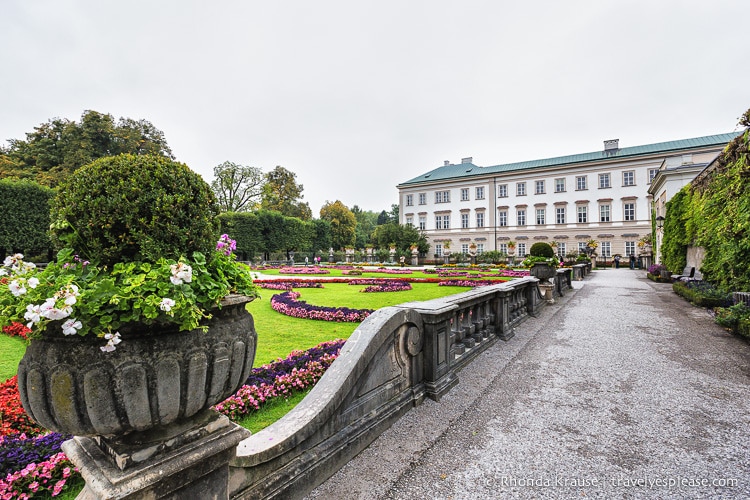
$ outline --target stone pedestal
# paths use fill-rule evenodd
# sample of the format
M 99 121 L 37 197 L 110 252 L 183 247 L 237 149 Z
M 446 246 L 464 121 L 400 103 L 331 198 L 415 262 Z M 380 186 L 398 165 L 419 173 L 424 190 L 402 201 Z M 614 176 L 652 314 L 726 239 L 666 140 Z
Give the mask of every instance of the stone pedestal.
M 554 283 L 539 283 L 540 292 L 543 298 L 550 304 L 554 303 Z
M 233 423 L 226 417 L 212 411 L 202 420 L 183 432 L 176 438 L 146 443 L 128 443 L 123 440 L 112 441 L 99 437 L 75 437 L 62 445 L 63 451 L 79 469 L 86 482 L 85 488 L 77 498 L 81 500 L 137 498 L 162 499 L 226 499 L 229 469 L 228 463 L 234 456 L 238 443 L 250 435 L 249 431 Z

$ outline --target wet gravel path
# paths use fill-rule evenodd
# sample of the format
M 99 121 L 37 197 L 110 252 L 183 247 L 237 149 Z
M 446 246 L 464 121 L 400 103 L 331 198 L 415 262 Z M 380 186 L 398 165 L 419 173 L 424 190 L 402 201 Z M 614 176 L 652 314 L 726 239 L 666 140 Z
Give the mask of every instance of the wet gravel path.
M 459 374 L 460 383 L 438 403 L 429 400 L 411 411 L 352 461 L 309 495 L 310 499 L 482 499 L 509 498 L 750 498 L 750 344 L 717 327 L 706 310 L 693 307 L 671 291 L 671 286 L 647 281 L 644 272 L 621 269 L 598 271 L 555 304 L 546 307 L 540 317 L 520 324 L 513 339 L 495 345 Z

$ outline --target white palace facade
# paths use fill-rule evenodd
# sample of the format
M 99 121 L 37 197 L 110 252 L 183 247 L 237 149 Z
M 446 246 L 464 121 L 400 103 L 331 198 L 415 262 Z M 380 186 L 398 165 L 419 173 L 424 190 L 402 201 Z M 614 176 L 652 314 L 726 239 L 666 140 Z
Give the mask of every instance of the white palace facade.
M 603 151 L 484 167 L 474 164 L 472 158 L 463 158 L 458 165 L 450 162 L 398 185 L 400 223 L 413 225 L 424 231 L 431 246 L 428 257 L 457 252 L 468 253 L 471 244 L 475 244 L 477 253 L 493 250 L 507 254 L 509 242 L 515 243 L 516 256 L 523 257 L 535 241 L 556 242 L 558 255 L 579 252 L 591 238 L 599 243 L 598 254 L 604 257 L 637 255 L 637 240 L 651 234 L 654 195 L 649 193 L 649 187 L 660 171 L 677 166 L 697 173 L 717 156 L 737 132 L 640 146 L 620 148 L 618 140 L 604 141 Z

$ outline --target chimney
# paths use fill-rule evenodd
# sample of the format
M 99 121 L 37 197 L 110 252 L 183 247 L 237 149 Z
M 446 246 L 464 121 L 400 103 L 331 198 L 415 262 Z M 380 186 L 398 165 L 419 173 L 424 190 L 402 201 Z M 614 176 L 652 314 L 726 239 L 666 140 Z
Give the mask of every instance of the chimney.
M 444 166 L 449 166 L 451 164 L 450 161 L 451 160 L 444 160 Z
M 473 158 L 471 157 L 465 157 L 467 158 L 462 158 L 461 161 L 462 164 L 471 164 L 473 160 Z
M 607 152 L 615 152 L 620 149 L 619 148 L 619 139 L 614 139 L 610 140 L 604 140 L 604 151 Z

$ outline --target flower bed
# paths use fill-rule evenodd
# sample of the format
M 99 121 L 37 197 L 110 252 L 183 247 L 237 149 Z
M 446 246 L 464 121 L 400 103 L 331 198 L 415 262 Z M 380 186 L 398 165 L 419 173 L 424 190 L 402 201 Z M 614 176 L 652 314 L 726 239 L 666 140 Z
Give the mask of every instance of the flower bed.
M 446 280 L 441 282 L 437 285 L 442 286 L 453 286 L 470 287 L 474 287 L 487 286 L 500 283 L 498 281 L 486 280 Z
M 274 398 L 282 397 L 287 398 L 295 392 L 304 390 L 313 385 L 319 380 L 338 355 L 345 341 L 340 340 L 323 343 L 309 351 L 293 351 L 286 359 L 265 365 L 252 371 L 247 383 L 235 394 L 221 403 L 215 405 L 214 409 L 234 420 L 242 418 L 260 409 L 263 404 Z
M 294 288 L 323 288 L 322 283 L 310 280 L 300 281 L 289 281 L 267 280 L 255 280 L 254 283 L 265 289 L 284 290 L 288 291 Z
M 4 479 L 0 479 L 0 498 L 6 499 L 15 498 L 43 498 L 48 495 L 52 497 L 58 496 L 63 490 L 70 478 L 73 482 L 82 483 L 83 481 L 77 473 L 78 469 L 68 460 L 64 453 L 59 452 L 40 462 L 30 462 L 22 469 L 6 475 Z
M 319 275 L 330 274 L 330 271 L 327 269 L 323 269 L 319 267 L 283 267 L 279 269 L 279 274 L 305 275 Z
M 377 284 L 368 286 L 360 292 L 370 293 L 377 292 L 392 292 L 407 291 L 412 289 L 412 285 L 407 282 L 399 281 L 392 281 L 381 284 Z
M 382 267 L 375 270 L 364 270 L 364 272 L 381 273 L 399 275 L 403 275 L 412 274 L 412 270 L 408 269 L 398 269 L 382 268 Z
M 441 277 L 468 277 L 469 273 L 466 271 L 438 271 L 438 276 Z
M 499 276 L 510 277 L 525 277 L 530 275 L 530 272 L 527 270 L 515 270 L 505 269 L 500 271 Z
M 361 322 L 374 311 L 365 308 L 361 310 L 344 307 L 336 307 L 316 306 L 308 304 L 306 302 L 297 300 L 300 296 L 299 292 L 288 291 L 280 294 L 273 295 L 271 299 L 271 307 L 279 313 L 294 317 L 339 322 Z

